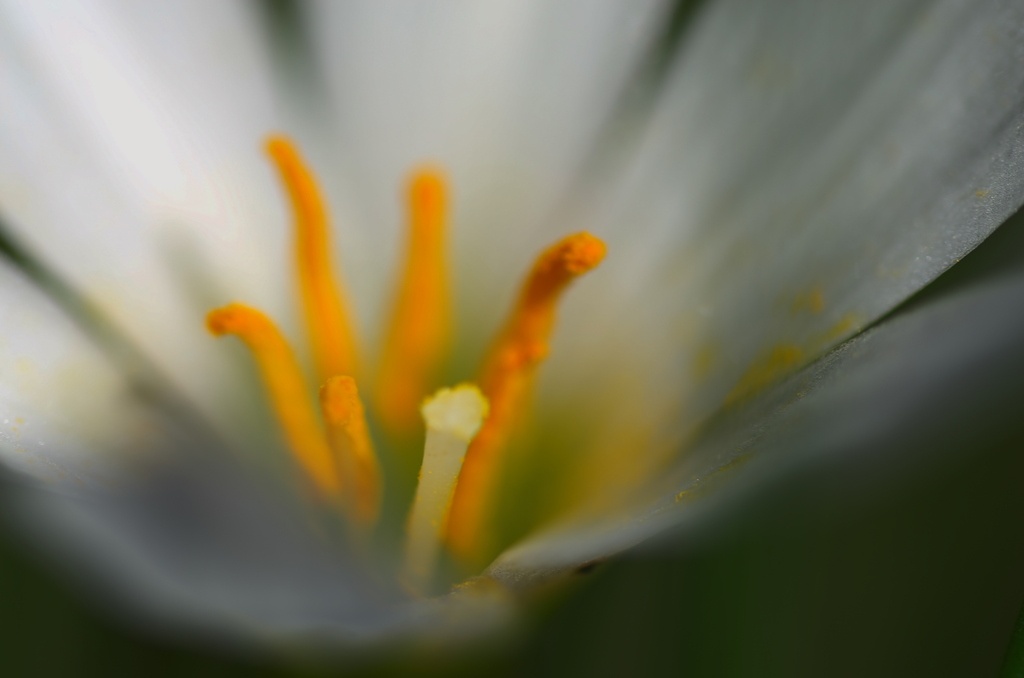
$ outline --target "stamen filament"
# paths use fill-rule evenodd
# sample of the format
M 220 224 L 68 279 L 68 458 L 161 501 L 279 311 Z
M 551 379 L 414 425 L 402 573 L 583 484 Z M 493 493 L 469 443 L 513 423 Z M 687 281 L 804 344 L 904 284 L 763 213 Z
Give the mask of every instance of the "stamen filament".
M 343 495 L 354 524 L 365 528 L 373 526 L 379 514 L 381 498 L 381 475 L 379 465 L 367 427 L 363 405 L 359 397 L 354 379 L 349 376 L 336 376 L 329 379 L 320 389 L 320 403 L 327 429 L 327 439 L 339 466 Z
M 494 343 L 481 372 L 481 388 L 490 403 L 491 414 L 470 446 L 460 474 L 447 525 L 447 540 L 454 553 L 468 564 L 474 564 L 489 552 L 492 546 L 484 529 L 489 518 L 505 445 L 525 406 L 536 369 L 548 353 L 548 341 L 553 330 L 558 302 L 563 292 L 574 279 L 597 266 L 604 257 L 606 248 L 602 241 L 586 232 L 565 238 L 541 254 L 534 265 L 505 328 Z
M 266 150 L 277 167 L 291 199 L 295 220 L 295 241 L 298 278 L 306 326 L 319 381 L 323 382 L 333 375 L 354 373 L 356 366 L 354 337 L 342 288 L 334 274 L 334 267 L 330 256 L 331 248 L 326 208 L 312 172 L 304 163 L 293 143 L 283 136 L 272 136 L 267 140 Z
M 216 336 L 231 334 L 240 338 L 250 349 L 260 369 L 264 384 L 292 453 L 306 472 L 321 495 L 333 498 L 338 496 L 341 487 L 336 464 L 317 420 L 314 406 L 294 353 L 274 323 L 259 310 L 236 303 L 210 312 L 207 316 L 207 327 Z
M 380 416 L 388 428 L 402 435 L 416 430 L 418 405 L 432 386 L 430 381 L 443 355 L 451 329 L 448 267 L 445 248 L 447 225 L 447 187 L 442 175 L 433 169 L 422 169 L 414 174 L 409 184 L 408 203 L 409 217 L 406 259 L 385 343 L 378 380 L 378 404 Z
M 417 592 L 426 593 L 434 573 L 444 523 L 467 448 L 487 416 L 488 403 L 476 386 L 466 384 L 450 389 L 442 389 L 424 403 L 421 410 L 427 429 L 425 446 L 419 482 L 408 522 L 408 540 L 406 546 L 406 582 Z

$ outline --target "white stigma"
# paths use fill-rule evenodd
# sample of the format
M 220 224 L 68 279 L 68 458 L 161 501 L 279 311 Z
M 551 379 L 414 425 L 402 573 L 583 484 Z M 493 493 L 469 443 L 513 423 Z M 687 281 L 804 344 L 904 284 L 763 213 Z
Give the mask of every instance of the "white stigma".
M 429 589 L 434 572 L 444 524 L 452 499 L 456 483 L 469 443 L 476 434 L 488 413 L 488 402 L 476 386 L 465 384 L 452 388 L 443 388 L 423 403 L 421 412 L 427 427 L 425 446 L 418 487 L 408 521 L 408 538 L 406 552 L 406 581 L 416 592 L 425 593 Z

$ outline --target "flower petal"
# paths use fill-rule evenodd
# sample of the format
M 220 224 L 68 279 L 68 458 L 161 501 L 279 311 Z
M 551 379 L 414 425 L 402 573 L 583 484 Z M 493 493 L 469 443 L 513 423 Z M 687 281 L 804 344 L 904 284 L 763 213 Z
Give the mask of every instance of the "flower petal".
M 672 314 L 676 377 L 685 385 L 688 417 L 698 419 L 817 356 L 892 309 L 972 249 L 1024 201 L 1020 124 L 1024 118 L 1024 75 L 1017 29 L 1024 17 L 1024 6 L 999 2 L 755 2 L 726 0 L 709 5 L 695 24 L 629 170 L 615 174 L 612 200 L 598 203 L 599 234 L 609 239 L 609 266 L 621 271 L 599 294 L 625 313 L 640 316 L 635 299 L 644 298 L 660 317 Z M 629 325 L 617 316 L 608 325 Z
M 254 481 L 197 430 L 185 430 L 147 397 L 146 384 L 136 383 L 48 296 L 0 258 L 0 493 L 3 512 L 89 595 L 163 630 L 192 635 L 197 629 L 218 641 L 264 652 L 288 646 L 333 653 L 374 644 L 429 638 L 441 643 L 462 642 L 490 634 L 508 622 L 514 607 L 498 587 L 471 587 L 437 600 L 415 602 L 388 582 L 387 574 L 368 570 L 349 543 L 325 544 L 322 526 L 311 525 L 309 506 L 300 506 L 278 486 Z
M 707 4 L 692 23 L 649 121 L 635 120 L 637 147 L 615 155 L 605 178 L 575 198 L 581 223 L 609 242 L 608 262 L 573 296 L 546 371 L 549 404 L 572 397 L 582 382 L 589 398 L 627 405 L 608 405 L 593 421 L 647 420 L 649 426 L 683 438 L 722 408 L 735 406 L 872 323 L 970 251 L 1024 201 L 1024 73 L 1017 27 L 1024 21 L 1024 7 L 1014 3 L 910 0 L 857 3 L 724 0 Z M 672 443 L 614 444 L 604 458 L 586 449 L 582 468 L 602 470 L 580 491 L 594 497 L 617 485 L 634 485 L 673 452 Z
M 483 3 L 389 0 L 371 3 L 326 1 L 312 3 L 310 26 L 337 112 L 333 120 L 348 183 L 362 213 L 360 228 L 347 239 L 346 268 L 373 280 L 359 288 L 373 291 L 376 308 L 385 306 L 400 249 L 397 243 L 402 218 L 397 188 L 411 168 L 426 161 L 440 164 L 450 172 L 454 193 L 459 279 L 474 282 L 458 286 L 461 316 L 496 322 L 503 302 L 536 251 L 549 243 L 551 211 L 575 177 L 628 80 L 648 50 L 667 8 L 662 0 L 643 0 L 626 3 L 609 0 L 505 0 Z
M 50 485 L 64 493 L 103 489 L 122 481 L 127 468 L 148 463 L 147 443 L 152 440 L 156 421 L 121 369 L 49 298 L 5 261 L 0 259 L 0 442 L 0 465 L 15 471 L 22 480 Z
M 408 641 L 464 642 L 486 636 L 509 622 L 512 601 L 497 587 L 477 587 L 434 600 L 413 600 L 382 573 L 369 570 L 351 543 L 325 540 L 323 526 L 312 526 L 307 507 L 294 506 L 227 465 L 184 463 L 171 459 L 113 491 L 63 495 L 36 488 L 4 488 L 5 508 L 28 528 L 28 538 L 52 556 L 89 595 L 160 630 L 191 636 L 200 630 L 204 640 L 264 654 L 272 652 L 316 652 L 330 657 Z
M 605 556 L 661 533 L 681 537 L 714 524 L 731 510 L 746 505 L 767 484 L 799 470 L 820 469 L 829 483 L 829 490 L 863 494 L 897 474 L 920 473 L 992 441 L 1003 441 L 1020 434 L 1020 407 L 1024 392 L 1024 216 L 1018 215 L 972 256 L 903 309 L 874 328 L 849 341 L 789 379 L 711 420 L 693 441 L 644 510 L 581 526 L 568 524 L 539 535 L 507 552 L 491 569 L 492 576 L 512 584 L 532 581 Z
M 288 288 L 281 284 L 287 262 L 279 256 L 287 224 L 271 173 L 259 151 L 260 138 L 275 124 L 265 57 L 246 5 L 233 2 L 137 3 L 96 0 L 62 0 L 52 3 L 1 3 L 0 78 L 0 208 L 21 242 L 105 313 L 185 392 L 217 422 L 230 417 L 224 392 L 234 384 L 231 362 L 207 335 L 202 322 L 204 311 L 238 297 L 276 311 L 285 306 Z

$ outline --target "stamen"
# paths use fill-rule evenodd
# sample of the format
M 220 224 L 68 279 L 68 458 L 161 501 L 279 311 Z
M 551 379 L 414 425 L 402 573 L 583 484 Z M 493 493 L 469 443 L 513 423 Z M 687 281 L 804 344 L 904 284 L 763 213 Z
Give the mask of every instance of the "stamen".
M 451 327 L 448 268 L 445 247 L 447 224 L 447 187 L 442 175 L 433 169 L 422 169 L 413 175 L 409 185 L 408 202 L 409 215 L 406 259 L 384 348 L 378 382 L 378 404 L 380 416 L 389 429 L 405 435 L 414 430 L 418 422 L 417 407 L 432 385 L 430 381 L 444 353 Z
M 249 347 L 260 369 L 264 384 L 291 450 L 320 493 L 327 497 L 336 497 L 341 489 L 336 465 L 318 422 L 313 403 L 294 354 L 287 342 L 273 322 L 258 310 L 236 303 L 210 312 L 207 316 L 207 327 L 216 336 L 231 334 L 239 337 Z
M 342 491 L 355 524 L 369 528 L 375 523 L 379 514 L 381 498 L 381 473 L 366 422 L 363 405 L 359 397 L 354 379 L 348 376 L 336 376 L 329 379 L 320 389 L 320 402 L 327 428 L 327 438 L 339 465 L 341 473 Z
M 428 589 L 434 572 L 443 526 L 467 448 L 487 416 L 488 403 L 476 386 L 466 384 L 450 389 L 442 389 L 422 404 L 421 412 L 427 427 L 425 447 L 419 482 L 408 522 L 408 537 L 406 553 L 406 581 L 415 590 L 423 594 Z
M 509 320 L 493 346 L 482 370 L 480 383 L 484 394 L 490 402 L 491 414 L 469 448 L 459 479 L 447 526 L 447 539 L 455 554 L 468 563 L 472 563 L 489 552 L 490 546 L 483 529 L 491 512 L 489 501 L 494 495 L 503 450 L 508 438 L 524 407 L 536 369 L 548 353 L 548 341 L 553 329 L 558 300 L 567 287 L 574 279 L 598 265 L 605 255 L 606 247 L 602 241 L 586 232 L 565 238 L 541 254 L 534 265 Z
M 354 373 L 356 366 L 354 338 L 342 289 L 335 277 L 331 256 L 330 237 L 325 206 L 311 170 L 304 164 L 297 150 L 290 140 L 282 136 L 272 136 L 267 140 L 266 149 L 276 166 L 291 198 L 295 219 L 296 253 L 299 283 L 307 330 L 312 347 L 318 378 L 322 382 L 334 375 Z

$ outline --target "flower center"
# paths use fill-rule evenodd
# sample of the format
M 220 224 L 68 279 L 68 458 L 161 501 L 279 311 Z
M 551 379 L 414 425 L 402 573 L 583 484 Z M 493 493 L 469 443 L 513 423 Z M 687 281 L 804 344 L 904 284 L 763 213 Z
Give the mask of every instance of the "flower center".
M 546 356 L 560 298 L 573 280 L 597 266 L 605 255 L 605 243 L 585 232 L 566 237 L 542 253 L 529 272 L 514 307 L 477 373 L 476 384 L 441 390 L 430 398 L 453 332 L 446 243 L 448 227 L 448 190 L 441 171 L 426 167 L 413 173 L 409 186 L 407 251 L 378 367 L 371 382 L 373 420 L 381 423 L 385 440 L 407 440 L 426 427 L 426 438 L 417 490 L 407 522 L 405 578 L 415 590 L 428 590 L 442 542 L 465 567 L 477 568 L 492 550 L 490 523 L 493 515 L 497 483 L 510 438 L 523 420 L 537 369 Z M 266 146 L 291 200 L 295 223 L 295 262 L 304 321 L 319 388 L 319 407 L 291 346 L 271 319 L 258 310 L 237 303 L 209 312 L 206 325 L 214 335 L 235 334 L 251 350 L 288 448 L 306 476 L 316 498 L 341 510 L 357 533 L 365 533 L 378 523 L 383 493 L 383 476 L 355 378 L 368 372 L 358 354 L 343 287 L 332 262 L 327 211 L 313 174 L 288 138 L 273 136 Z

